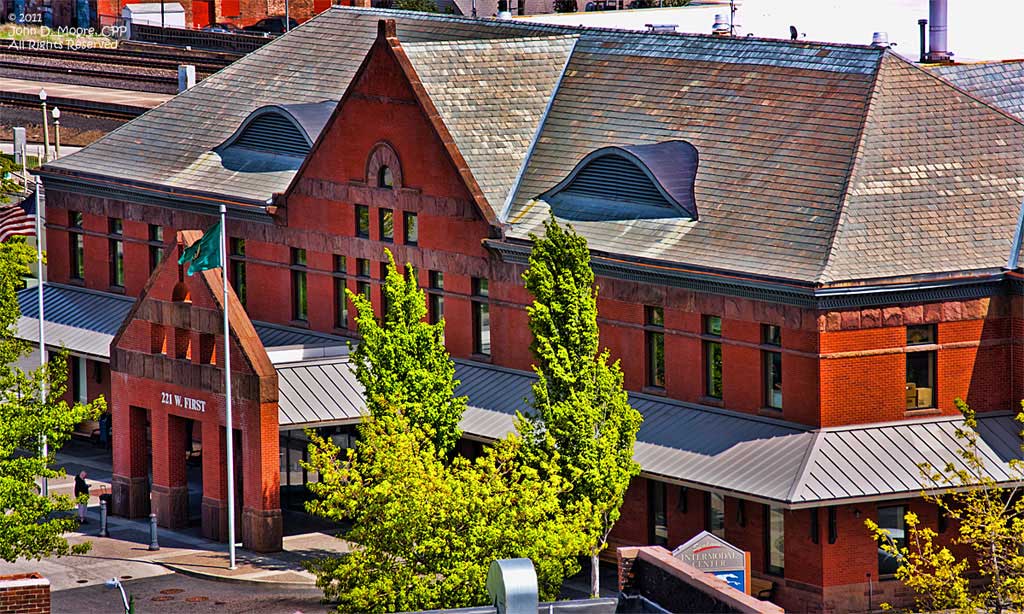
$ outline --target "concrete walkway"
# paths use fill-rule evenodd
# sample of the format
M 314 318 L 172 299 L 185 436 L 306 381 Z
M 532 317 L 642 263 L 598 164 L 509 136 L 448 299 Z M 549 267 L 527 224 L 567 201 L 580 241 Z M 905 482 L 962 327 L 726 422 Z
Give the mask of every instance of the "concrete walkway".
M 260 554 L 241 548 L 236 549 L 236 569 L 229 569 L 228 545 L 202 538 L 197 527 L 183 530 L 157 529 L 159 550 L 150 551 L 150 529 L 148 519 L 129 519 L 111 516 L 107 519 L 110 537 L 99 537 L 100 511 L 98 496 L 109 492 L 111 475 L 109 452 L 81 440 L 72 440 L 57 456 L 57 465 L 65 468 L 67 477 L 49 481 L 50 492 L 72 495 L 73 476 L 82 470 L 86 471 L 91 494 L 86 523 L 78 531 L 67 535 L 69 543 L 91 542 L 91 550 L 88 554 L 39 560 L 20 560 L 12 564 L 0 561 L 0 575 L 37 570 L 50 580 L 53 592 L 101 583 L 110 578 L 134 579 L 152 577 L 176 572 L 206 579 L 298 588 L 315 586 L 315 577 L 303 568 L 304 562 L 348 551 L 348 544 L 327 531 L 310 530 L 319 523 L 314 519 L 289 518 L 289 525 L 307 527 L 305 532 L 284 537 L 282 553 Z

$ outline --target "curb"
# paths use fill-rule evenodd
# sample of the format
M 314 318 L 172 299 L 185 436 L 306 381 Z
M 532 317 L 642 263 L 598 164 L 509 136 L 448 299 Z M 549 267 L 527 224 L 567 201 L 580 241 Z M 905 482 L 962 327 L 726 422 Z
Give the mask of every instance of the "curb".
M 196 570 L 188 566 L 161 561 L 153 561 L 153 563 L 160 565 L 176 573 L 207 580 L 229 583 L 260 585 L 271 585 L 283 588 L 316 588 L 315 581 L 305 582 L 295 582 L 271 580 L 267 580 L 256 578 L 237 577 L 227 576 Z

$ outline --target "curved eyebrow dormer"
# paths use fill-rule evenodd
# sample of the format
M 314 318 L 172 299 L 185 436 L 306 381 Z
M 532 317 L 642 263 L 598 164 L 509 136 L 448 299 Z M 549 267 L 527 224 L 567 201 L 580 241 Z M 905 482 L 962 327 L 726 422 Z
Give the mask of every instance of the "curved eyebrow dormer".
M 694 194 L 694 183 L 699 160 L 696 148 L 686 141 L 677 140 L 648 145 L 612 146 L 597 149 L 581 160 L 565 179 L 539 197 L 550 205 L 556 216 L 565 219 L 583 221 L 599 221 L 668 218 L 685 218 L 696 220 L 698 215 Z
M 231 148 L 238 148 L 263 153 L 304 158 L 309 152 L 336 107 L 336 101 L 325 101 L 316 103 L 269 105 L 258 108 L 251 113 L 228 139 L 216 149 L 219 151 Z

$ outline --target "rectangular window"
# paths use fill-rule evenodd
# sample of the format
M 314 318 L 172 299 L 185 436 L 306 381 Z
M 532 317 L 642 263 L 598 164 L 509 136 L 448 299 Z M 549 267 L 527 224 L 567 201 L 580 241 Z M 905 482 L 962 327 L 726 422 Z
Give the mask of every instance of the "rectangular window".
M 762 360 L 764 395 L 764 405 L 769 408 L 782 410 L 782 351 L 762 350 Z M 781 327 L 773 325 L 762 325 L 762 341 L 763 345 L 774 347 L 781 347 Z
M 784 529 L 785 514 L 783 509 L 775 507 L 768 507 L 766 523 L 767 530 L 766 559 L 766 572 L 771 575 L 784 576 L 784 546 L 785 542 Z
M 163 226 L 149 224 L 149 269 L 151 274 L 155 270 L 162 260 L 164 249 Z
M 86 358 L 71 356 L 67 359 L 71 362 L 73 370 L 73 402 L 83 404 L 88 402 L 87 386 L 88 388 L 87 362 Z
M 370 282 L 366 281 L 357 281 L 357 293 L 363 295 L 368 301 L 372 300 L 371 297 L 371 286 Z
M 663 308 L 659 307 L 648 306 L 645 310 L 645 322 L 646 326 L 645 335 L 645 347 L 647 355 L 647 385 L 651 387 L 663 388 L 665 384 L 664 333 L 664 321 Z
M 706 493 L 705 506 L 705 518 L 706 530 L 721 538 L 725 539 L 725 500 L 723 495 L 716 493 Z
M 906 546 L 905 521 L 905 506 L 878 507 L 878 519 L 877 523 L 881 529 L 888 531 L 889 536 L 898 547 Z M 899 566 L 898 558 L 878 548 L 878 554 L 879 576 L 894 575 Z
M 348 301 L 345 291 L 347 287 L 347 279 L 346 275 L 347 263 L 345 255 L 334 255 L 333 260 L 333 289 L 335 321 L 335 327 L 340 328 L 348 328 Z
M 369 238 L 370 234 L 370 225 L 369 208 L 364 205 L 355 205 L 355 215 L 356 229 L 355 227 L 356 236 L 362 238 Z
M 817 508 L 808 510 L 810 515 L 810 536 L 812 543 L 817 544 L 820 542 L 820 530 L 819 511 Z
M 243 307 L 246 305 L 247 284 L 246 281 L 246 264 L 245 260 L 246 250 L 245 240 L 241 238 L 231 238 L 229 242 L 230 244 L 230 251 L 229 260 L 230 264 L 229 273 L 229 282 Z
M 689 491 L 687 487 L 681 486 L 679 489 L 679 496 L 677 504 L 677 511 L 684 514 L 688 513 L 688 507 Z
M 380 240 L 384 242 L 393 242 L 394 236 L 394 222 L 392 209 L 379 209 Z
M 474 353 L 481 355 L 489 356 L 491 351 L 490 334 L 489 305 L 486 301 L 489 294 L 489 283 L 487 279 L 473 278 L 472 283 L 473 298 L 472 305 Z
M 108 223 L 109 224 L 108 231 L 112 238 L 108 239 L 108 260 L 110 264 L 110 285 L 123 288 L 125 281 L 124 256 L 124 241 L 118 237 L 123 237 L 123 224 L 121 219 L 111 218 Z
M 403 215 L 403 221 L 404 243 L 408 245 L 418 245 L 418 225 L 417 214 L 413 212 L 405 212 Z
M 371 276 L 370 265 L 370 260 L 362 258 L 356 258 L 356 275 L 360 277 L 364 277 L 368 278 Z
M 298 248 L 291 248 L 291 263 L 292 267 L 291 276 L 292 304 L 293 311 L 292 315 L 292 319 L 298 321 L 307 321 L 308 315 L 307 274 L 305 269 L 306 265 L 306 250 Z
M 652 480 L 648 480 L 649 492 L 649 527 L 650 531 L 649 540 L 649 544 L 666 546 L 668 543 L 668 535 L 666 501 L 666 489 L 664 483 Z
M 718 399 L 722 398 L 722 347 L 720 341 L 710 340 L 703 341 L 704 351 L 705 391 L 706 396 Z M 721 318 L 717 316 L 704 316 L 703 325 L 704 335 L 710 337 L 721 337 Z
M 444 290 L 444 274 L 440 271 L 432 270 L 428 272 L 428 281 L 430 289 L 439 290 Z
M 84 238 L 81 233 L 83 221 L 83 214 L 80 212 L 69 211 L 69 275 L 71 279 L 78 280 L 84 279 Z
M 905 391 L 906 405 L 907 410 L 932 408 L 936 406 L 935 384 L 936 380 L 936 350 L 914 350 L 914 346 L 933 345 L 937 342 L 936 326 L 932 325 L 907 326 L 906 381 Z

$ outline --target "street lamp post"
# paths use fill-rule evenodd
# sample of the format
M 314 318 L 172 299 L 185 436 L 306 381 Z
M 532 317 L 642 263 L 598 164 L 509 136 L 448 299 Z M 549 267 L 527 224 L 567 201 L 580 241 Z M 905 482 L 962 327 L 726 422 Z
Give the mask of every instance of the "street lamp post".
M 40 161 L 46 163 L 49 159 L 49 139 L 48 118 L 46 101 L 47 99 L 47 94 L 45 89 L 40 89 L 38 96 L 42 106 L 44 138 L 44 144 L 43 159 Z
M 55 133 L 55 144 L 54 159 L 59 159 L 60 155 L 60 131 L 59 133 L 60 125 L 60 111 L 58 107 L 54 106 L 51 113 L 54 121 Z

